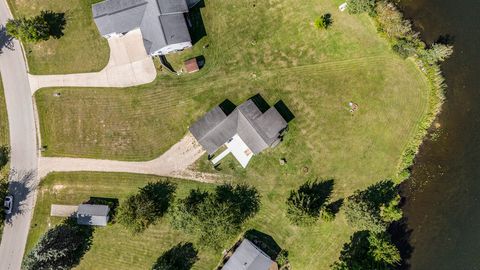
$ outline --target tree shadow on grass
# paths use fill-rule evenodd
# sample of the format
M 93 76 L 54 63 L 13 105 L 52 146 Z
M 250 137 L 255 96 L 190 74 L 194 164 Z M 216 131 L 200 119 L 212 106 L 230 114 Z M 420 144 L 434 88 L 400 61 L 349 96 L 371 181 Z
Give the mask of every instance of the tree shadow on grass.
M 319 214 L 322 206 L 329 200 L 333 190 L 334 186 L 334 182 L 333 178 L 328 180 L 321 181 L 317 180 L 312 182 L 309 181 L 300 186 L 298 190 L 298 194 L 303 197 L 308 198 L 308 199 L 301 201 L 305 204 L 305 209 L 307 209 L 313 214 Z
M 155 214 L 158 217 L 162 217 L 167 211 L 171 204 L 174 197 L 174 194 L 176 190 L 176 185 L 168 181 L 161 181 L 157 182 L 148 183 L 145 187 L 140 188 L 140 193 L 142 193 L 149 197 L 154 203 L 156 207 Z
M 194 247 L 192 243 L 189 242 L 185 243 L 180 243 L 165 252 L 159 257 L 151 269 L 155 270 L 188 270 L 192 268 L 192 267 L 198 259 L 198 250 Z
M 236 209 L 235 221 L 238 225 L 242 223 L 249 218 L 253 216 L 259 211 L 260 205 L 260 196 L 258 192 L 254 187 L 246 185 L 238 185 L 225 184 L 216 187 L 216 191 L 215 196 L 217 201 L 221 203 L 226 203 Z
M 254 229 L 250 229 L 245 233 L 244 237 L 250 241 L 258 247 L 264 252 L 273 260 L 275 260 L 282 250 L 282 249 L 278 244 L 273 238 L 273 237 L 269 235 Z
M 41 15 L 46 22 L 47 22 L 49 29 L 49 35 L 57 39 L 58 39 L 64 35 L 63 31 L 64 31 L 66 24 L 66 22 L 65 13 L 60 13 L 54 12 L 50 10 L 45 10 L 47 11 L 42 11 Z

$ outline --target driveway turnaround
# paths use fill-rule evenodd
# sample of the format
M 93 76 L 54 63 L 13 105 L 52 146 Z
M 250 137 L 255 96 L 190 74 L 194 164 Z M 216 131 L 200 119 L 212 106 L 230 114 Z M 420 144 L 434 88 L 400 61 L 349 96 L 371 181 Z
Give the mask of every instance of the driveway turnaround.
M 161 156 L 153 160 L 144 162 L 134 162 L 107 160 L 89 159 L 83 158 L 41 157 L 39 161 L 39 177 L 41 178 L 52 172 L 92 171 L 115 172 L 137 173 L 142 174 L 148 174 L 181 178 L 210 183 L 216 182 L 217 177 L 211 174 L 196 172 L 188 168 L 205 153 L 202 147 L 197 143 L 195 139 L 191 134 L 187 134 L 182 140 L 173 146 Z
M 157 74 L 152 58 L 146 54 L 143 44 L 143 38 L 139 29 L 127 33 L 126 35 L 119 37 L 113 37 L 108 39 L 110 50 L 110 58 L 106 67 L 99 72 L 59 75 L 28 75 L 32 96 L 39 88 L 51 87 L 127 87 L 149 83 L 153 81 Z
M 37 152 L 34 116 L 30 87 L 28 81 L 26 67 L 19 41 L 13 40 L 9 46 L 3 48 L 0 57 L 0 71 L 2 76 L 7 106 L 10 133 L 11 161 L 10 166 L 12 170 L 10 177 L 9 191 L 14 197 L 14 205 L 12 214 L 8 215 L 6 221 L 0 246 L 0 270 L 16 270 L 20 269 L 35 202 L 35 187 L 38 183 L 37 172 Z M 5 1 L 0 1 L 0 23 L 4 25 L 8 18 L 13 18 Z

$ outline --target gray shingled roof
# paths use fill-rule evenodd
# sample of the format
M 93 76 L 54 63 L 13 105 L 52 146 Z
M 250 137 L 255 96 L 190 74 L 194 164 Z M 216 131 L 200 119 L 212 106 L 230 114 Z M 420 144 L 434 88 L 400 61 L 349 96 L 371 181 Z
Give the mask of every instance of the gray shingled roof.
M 222 270 L 268 270 L 274 262 L 262 251 L 247 239 L 244 239 L 240 245 L 237 248 L 233 254 L 228 260 L 222 268 Z
M 91 225 L 106 226 L 108 222 L 108 215 L 110 208 L 106 205 L 81 204 L 78 208 L 77 213 L 77 223 L 83 225 Z
M 253 101 L 249 99 L 244 103 L 237 107 L 232 113 L 228 115 L 218 106 L 208 112 L 201 118 L 193 124 L 189 129 L 192 134 L 208 153 L 212 154 L 237 133 L 254 154 L 258 154 L 263 150 L 272 145 L 278 138 L 280 132 L 286 128 L 287 123 L 273 106 L 263 114 Z
M 105 0 L 105 1 L 92 5 L 92 9 L 94 20 L 101 34 L 105 35 L 113 33 L 124 33 L 140 27 L 144 41 L 144 45 L 148 54 L 151 54 L 168 45 L 184 42 L 192 42 L 185 19 L 183 14 L 189 11 L 185 0 Z

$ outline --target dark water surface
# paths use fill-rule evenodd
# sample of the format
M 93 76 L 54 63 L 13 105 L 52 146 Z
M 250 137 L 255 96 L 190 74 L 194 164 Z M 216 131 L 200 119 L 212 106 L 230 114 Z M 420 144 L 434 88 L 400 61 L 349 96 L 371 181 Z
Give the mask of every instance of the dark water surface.
M 406 182 L 402 190 L 403 195 L 407 197 L 404 211 L 408 220 L 408 230 L 411 230 L 410 243 L 413 249 L 408 262 L 413 270 L 433 269 L 438 270 L 444 269 L 461 270 L 480 269 L 480 0 L 403 0 L 402 4 L 406 16 L 414 21 L 417 29 L 421 30 L 424 38 L 429 43 L 433 42 L 441 36 L 448 36 L 453 42 L 455 53 L 442 67 L 449 87 L 446 94 L 447 100 L 438 121 L 441 127 L 438 139 L 426 142 L 422 147 L 414 168 L 412 178 Z

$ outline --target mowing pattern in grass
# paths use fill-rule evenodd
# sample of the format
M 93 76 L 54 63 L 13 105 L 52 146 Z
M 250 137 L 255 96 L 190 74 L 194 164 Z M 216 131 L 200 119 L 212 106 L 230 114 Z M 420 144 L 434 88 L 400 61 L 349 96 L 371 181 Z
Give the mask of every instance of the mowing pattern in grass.
M 64 32 L 64 36 L 59 39 L 53 39 L 35 44 L 24 44 L 29 66 L 29 71 L 33 74 L 58 74 L 88 72 L 99 71 L 107 64 L 109 57 L 109 50 L 107 42 L 99 33 L 93 21 L 92 17 L 91 4 L 100 1 L 98 0 L 7 0 L 15 17 L 19 17 L 23 16 L 28 17 L 38 15 L 41 10 L 51 10 L 55 12 L 61 12 L 65 13 L 67 23 Z
M 5 145 L 9 145 L 9 137 L 8 118 L 4 93 L 3 84 L 0 77 L 0 146 Z
M 284 248 L 289 250 L 291 263 L 295 269 L 326 269 L 336 260 L 343 245 L 353 232 L 347 225 L 341 212 L 334 222 L 306 228 L 293 227 L 285 216 L 285 202 L 289 190 L 294 189 L 307 180 L 318 178 L 335 179 L 332 201 L 352 194 L 354 190 L 364 188 L 377 181 L 390 177 L 396 173 L 401 154 L 417 127 L 419 121 L 426 112 L 428 85 L 413 63 L 399 58 L 392 53 L 385 42 L 377 36 L 374 26 L 367 16 L 354 16 L 338 12 L 338 2 L 307 0 L 300 5 L 294 0 L 251 1 L 247 0 L 238 1 L 208 0 L 202 14 L 208 35 L 191 50 L 169 57 L 175 67 L 184 60 L 202 54 L 206 59 L 206 66 L 198 73 L 181 76 L 163 74 L 151 85 L 125 89 L 82 89 L 76 88 L 44 89 L 36 94 L 41 124 L 42 142 L 48 147 L 44 155 L 118 159 L 127 160 L 149 160 L 161 154 L 184 135 L 189 124 L 206 111 L 227 98 L 237 105 L 259 92 L 270 104 L 281 99 L 296 116 L 283 143 L 253 158 L 247 170 L 240 169 L 230 156 L 222 162 L 223 173 L 233 174 L 236 180 L 255 185 L 262 194 L 262 206 L 258 215 L 246 224 L 245 229 L 254 228 L 270 235 Z M 122 268 L 133 265 L 151 265 L 155 257 L 168 248 L 154 249 L 157 242 L 183 240 L 166 225 L 145 238 L 118 239 L 125 247 L 112 248 L 108 238 L 99 239 L 80 266 L 84 268 L 101 265 L 105 268 Z M 68 201 L 68 194 L 76 194 L 78 185 L 82 185 L 90 177 L 79 174 L 62 181 L 67 188 L 57 194 L 45 190 L 40 196 Z M 124 188 L 120 181 L 109 185 L 109 176 L 96 175 L 86 193 L 106 192 L 114 195 Z M 316 17 L 326 12 L 331 12 L 335 22 L 329 31 L 318 31 L 311 24 Z M 200 249 L 199 269 L 211 268 L 217 262 L 218 254 L 208 254 Z M 46 210 L 43 217 L 36 211 L 35 221 L 40 225 L 47 222 Z M 354 114 L 349 112 L 348 101 L 356 102 L 360 107 Z M 205 158 L 198 167 L 210 169 Z M 104 265 L 112 258 L 118 258 L 120 262 Z M 286 158 L 287 164 L 280 166 L 279 158 Z M 114 239 L 119 237 L 107 230 L 104 232 Z M 127 249 L 133 245 L 139 249 L 134 252 Z M 61 97 L 54 97 L 53 92 L 62 92 Z M 36 209 L 46 209 L 40 201 Z M 177 243 L 169 242 L 170 247 Z
M 38 197 L 27 245 L 27 251 L 33 247 L 43 233 L 48 229 L 48 225 L 53 226 L 61 222 L 62 218 L 50 217 L 50 207 L 51 203 L 66 204 L 78 204 L 85 201 L 94 196 L 99 197 L 118 198 L 121 202 L 130 194 L 137 192 L 139 187 L 145 186 L 149 182 L 162 180 L 163 178 L 152 176 L 128 174 L 80 173 L 59 174 L 55 173 L 48 176 L 41 184 L 38 191 Z M 148 228 L 145 232 L 134 236 L 118 223 L 102 228 L 96 228 L 93 239 L 93 246 L 86 254 L 81 263 L 76 269 L 149 269 L 161 254 L 181 241 L 193 241 L 185 235 L 171 230 L 168 220 L 162 219 L 157 224 Z M 212 269 L 220 258 L 221 254 L 208 250 L 201 249 L 199 253 L 200 261 L 196 263 L 197 269 Z M 171 181 L 179 184 L 176 192 L 177 196 L 182 197 L 186 196 L 191 188 L 202 188 L 206 189 L 213 188 L 213 186 L 183 180 L 179 181 L 170 178 Z

